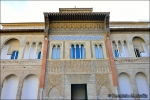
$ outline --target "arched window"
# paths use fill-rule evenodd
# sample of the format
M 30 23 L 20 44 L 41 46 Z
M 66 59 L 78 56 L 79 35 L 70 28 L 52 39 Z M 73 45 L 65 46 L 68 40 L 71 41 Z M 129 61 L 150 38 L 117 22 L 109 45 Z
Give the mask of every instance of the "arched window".
M 95 58 L 104 58 L 103 53 L 102 46 L 100 45 L 95 45 L 94 50 L 95 48 Z
M 18 53 L 20 52 L 16 51 L 13 51 L 11 57 L 11 59 L 17 59 L 18 57 Z
M 76 45 L 76 59 L 80 59 L 80 54 L 79 45 Z
M 60 52 L 61 50 L 60 45 L 56 46 L 54 45 L 52 49 L 52 59 L 60 59 Z
M 38 53 L 38 58 L 36 59 L 40 59 L 41 57 L 41 52 Z
M 85 58 L 85 54 L 84 45 L 81 45 L 81 59 L 84 59 Z
M 137 57 L 148 57 L 149 55 L 148 49 L 146 45 L 144 40 L 142 38 L 138 37 L 134 37 L 132 41 L 133 43 L 134 50 L 136 58 Z
M 61 49 L 59 45 L 58 44 L 57 51 L 57 55 L 56 59 L 60 59 L 60 53 Z
M 117 58 L 119 57 L 119 53 L 117 48 L 117 44 L 113 41 L 112 43 L 113 47 L 114 57 Z
M 6 41 L 2 47 L 1 52 L 1 59 L 17 59 L 18 55 L 18 52 L 20 47 L 20 43 L 18 39 L 8 39 L 10 40 Z
M 79 45 L 78 44 L 74 46 L 72 43 L 70 53 L 70 58 L 73 59 L 84 59 L 85 57 L 85 52 L 84 45 L 83 44 Z

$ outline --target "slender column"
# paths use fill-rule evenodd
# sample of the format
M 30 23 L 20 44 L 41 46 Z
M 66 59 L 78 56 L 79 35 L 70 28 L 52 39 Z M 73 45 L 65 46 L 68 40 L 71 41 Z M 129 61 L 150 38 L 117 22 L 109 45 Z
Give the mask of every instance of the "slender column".
M 100 56 L 99 45 L 97 46 L 98 50 L 98 58 L 100 58 Z
M 125 43 L 122 43 L 123 51 L 124 57 L 126 57 L 125 53 L 124 44 Z
M 116 44 L 119 56 L 120 58 L 121 56 L 120 55 L 120 51 L 118 47 L 118 41 Z
M 32 44 L 29 44 L 30 48 L 29 46 L 29 60 L 30 58 L 30 52 Z
M 114 86 L 118 86 L 118 81 L 117 76 L 116 69 L 114 61 L 114 59 L 112 51 L 111 43 L 109 37 L 107 37 L 106 42 L 107 49 L 108 51 L 108 55 L 109 57 L 111 70 L 112 74 L 113 84 Z
M 80 44 L 79 46 L 80 55 L 80 59 L 82 59 L 81 56 L 82 49 Z
M 74 47 L 75 51 L 74 49 L 75 53 L 75 60 L 76 58 L 76 44 Z
M 44 43 L 43 53 L 42 60 L 41 72 L 40 79 L 40 88 L 43 88 L 44 86 L 45 75 L 46 67 L 47 53 L 48 44 L 48 40 L 46 39 L 45 38 Z
M 36 44 L 35 56 L 35 59 L 37 59 L 37 55 L 36 57 L 37 52 L 37 48 L 38 44 Z
M 57 50 L 58 52 L 57 48 L 58 50 L 58 45 L 56 45 L 56 47 L 55 51 L 56 49 L 55 54 L 55 59 L 57 59 Z

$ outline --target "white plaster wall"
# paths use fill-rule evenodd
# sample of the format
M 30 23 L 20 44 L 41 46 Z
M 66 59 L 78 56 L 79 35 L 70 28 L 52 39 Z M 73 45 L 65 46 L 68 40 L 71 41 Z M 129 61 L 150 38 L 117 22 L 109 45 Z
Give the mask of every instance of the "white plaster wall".
M 138 73 L 136 76 L 136 82 L 139 94 L 147 94 L 148 96 L 147 100 L 149 97 L 149 87 L 148 82 L 146 78 L 146 76 L 141 73 Z M 143 97 L 143 99 L 144 99 L 144 98 Z
M 4 82 L 2 90 L 1 99 L 13 99 L 11 100 L 16 99 L 17 92 L 18 86 L 18 80 L 17 76 L 13 75 L 12 75 L 8 77 L 4 80 Z
M 49 95 L 49 99 L 54 99 L 52 100 L 56 99 L 54 100 L 59 99 L 60 96 L 59 93 L 58 89 L 55 87 L 54 87 L 50 90 Z
M 30 48 L 29 44 L 26 44 L 24 51 L 24 59 L 29 59 L 29 48 Z
M 119 82 L 120 94 L 130 94 L 128 95 L 133 94 L 133 90 L 131 84 L 130 79 L 128 75 L 124 73 L 122 73 L 121 75 L 120 73 L 118 80 Z M 126 99 L 127 99 L 127 98 L 126 97 Z
M 1 51 L 1 59 L 10 59 L 11 57 L 11 55 L 7 55 L 9 47 L 9 45 L 4 45 Z
M 124 56 L 126 57 L 130 57 L 129 51 L 126 43 L 124 45 Z
M 143 45 L 144 52 L 141 53 L 141 56 L 144 57 L 149 57 L 149 54 L 148 49 L 145 43 L 142 43 L 142 47 Z
M 30 59 L 35 59 L 36 55 L 36 44 L 32 44 L 30 51 Z
M 21 99 L 37 99 L 38 94 L 38 90 L 39 82 L 38 77 L 34 75 L 29 75 L 29 76 L 25 78 L 23 85 L 23 87 Z

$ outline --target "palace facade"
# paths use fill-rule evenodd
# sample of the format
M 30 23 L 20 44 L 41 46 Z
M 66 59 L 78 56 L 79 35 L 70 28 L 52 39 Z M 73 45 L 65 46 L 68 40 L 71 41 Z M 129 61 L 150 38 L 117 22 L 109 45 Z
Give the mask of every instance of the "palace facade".
M 109 22 L 110 12 L 93 12 L 93 8 L 60 8 L 58 12 L 44 12 L 44 22 L 11 23 L 2 23 L 2 29 L 0 30 L 1 38 L 1 44 L 0 48 L 1 52 L 1 68 L 0 73 L 1 77 L 0 88 L 1 99 L 75 99 L 95 99 L 99 100 L 108 99 L 117 99 L 116 95 L 123 95 L 119 99 L 131 98 L 136 100 L 149 98 L 150 77 L 149 76 L 150 71 L 149 62 L 150 51 L 149 32 L 150 31 L 149 22 Z M 139 96 L 131 96 L 132 95 L 141 95 Z

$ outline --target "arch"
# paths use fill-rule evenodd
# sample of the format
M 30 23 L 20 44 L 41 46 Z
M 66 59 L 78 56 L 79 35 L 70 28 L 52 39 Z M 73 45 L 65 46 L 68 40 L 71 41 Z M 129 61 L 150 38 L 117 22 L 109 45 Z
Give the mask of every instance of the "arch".
M 24 50 L 24 54 L 23 58 L 25 59 L 29 59 L 29 54 L 30 46 L 30 42 L 26 42 Z
M 132 40 L 135 54 L 136 57 L 148 57 L 149 56 L 149 52 L 144 39 L 140 37 L 136 36 L 135 37 L 134 36 Z
M 57 54 L 56 56 L 57 52 L 57 48 L 56 45 L 53 45 L 52 50 L 52 59 L 56 59 L 56 58 Z
M 98 100 L 109 99 L 108 96 L 109 92 L 107 88 L 105 86 L 101 86 L 98 93 Z
M 59 91 L 55 86 L 51 88 L 49 92 L 49 99 L 54 99 L 52 100 L 57 99 L 58 100 L 60 96 Z
M 75 48 L 73 44 L 72 43 L 70 53 L 71 59 L 75 59 Z
M 85 57 L 85 49 L 83 44 L 81 44 L 81 59 L 84 59 Z
M 21 99 L 37 99 L 38 95 L 39 80 L 37 76 L 33 74 L 29 74 L 31 75 L 27 75 L 24 80 L 23 83 L 22 94 Z
M 3 86 L 1 95 L 1 99 L 16 99 L 18 87 L 18 84 L 19 80 L 17 76 L 13 74 L 11 74 L 6 77 L 5 78 L 3 82 Z
M 133 94 L 132 84 L 131 83 L 129 75 L 128 75 L 125 73 L 120 73 L 118 79 L 120 91 L 120 94 Z
M 8 38 L 6 42 L 5 40 L 5 44 L 2 46 L 1 55 L 1 59 L 11 59 L 12 52 L 15 51 L 19 51 L 20 43 L 20 41 L 19 40 L 15 38 L 12 38 L 8 40 Z
M 61 49 L 59 44 L 57 47 L 57 54 L 56 59 L 60 59 L 60 53 Z
M 139 94 L 146 94 L 148 97 L 148 98 L 145 99 L 148 99 L 149 97 L 149 88 L 148 79 L 147 81 L 146 75 L 143 74 L 143 72 L 139 72 L 137 73 L 135 79 L 136 77 L 136 83 L 138 90 Z M 143 99 L 144 99 L 144 98 L 143 97 Z
M 17 39 L 19 42 L 20 44 L 20 39 L 17 37 L 10 37 L 6 39 L 2 42 L 1 48 L 2 47 L 3 47 L 7 41 L 11 40 L 12 39 Z

